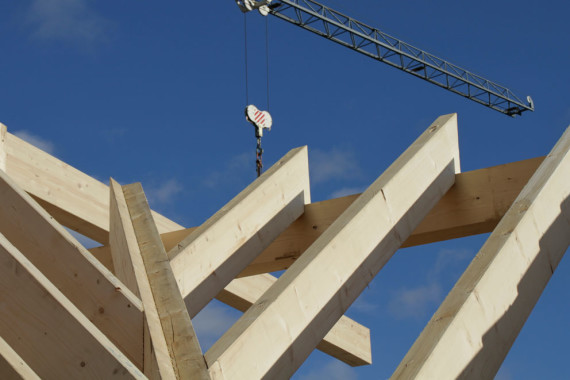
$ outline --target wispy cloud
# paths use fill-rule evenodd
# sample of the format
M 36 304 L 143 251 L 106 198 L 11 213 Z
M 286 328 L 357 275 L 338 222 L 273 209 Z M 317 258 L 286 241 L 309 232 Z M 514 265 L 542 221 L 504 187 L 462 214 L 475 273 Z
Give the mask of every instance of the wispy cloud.
M 423 285 L 413 288 L 402 288 L 397 291 L 392 298 L 388 306 L 390 313 L 397 318 L 423 318 L 432 305 L 441 301 L 442 297 L 442 288 L 436 283 L 430 283 L 432 284 Z
M 163 204 L 171 202 L 175 196 L 183 191 L 183 187 L 178 180 L 173 178 L 174 179 L 170 179 L 155 187 L 151 187 L 146 190 L 146 194 L 150 202 Z
M 250 170 L 254 172 L 255 166 L 255 157 L 252 157 L 252 153 L 242 153 L 233 157 L 228 161 L 226 162 L 225 167 L 219 170 L 211 172 L 202 182 L 203 185 L 209 188 L 215 188 L 225 184 L 234 183 L 244 178 L 246 171 Z
M 216 301 L 212 301 L 192 320 L 202 349 L 205 352 L 221 337 L 223 333 L 229 329 L 238 318 L 240 314 L 239 312 L 232 310 Z
M 106 31 L 110 25 L 110 21 L 98 14 L 92 7 L 89 0 L 32 0 L 29 8 L 27 17 L 29 25 L 33 28 L 33 37 L 44 40 L 57 40 L 71 42 L 90 43 L 101 41 L 105 36 Z
M 431 268 L 426 271 L 426 278 L 425 283 L 409 288 L 400 288 L 393 293 L 388 305 L 388 309 L 391 314 L 398 319 L 413 318 L 417 319 L 424 318 L 429 311 L 436 305 L 440 303 L 444 298 L 443 285 L 445 279 L 451 277 L 457 277 L 467 261 L 472 255 L 472 251 L 465 249 L 443 249 L 438 252 L 436 260 Z
M 357 373 L 354 369 L 343 363 L 335 360 L 330 360 L 325 365 L 320 368 L 315 369 L 311 371 L 308 374 L 299 376 L 299 380 L 320 380 L 324 379 L 331 380 L 355 380 L 358 378 Z
M 353 179 L 358 177 L 361 172 L 355 155 L 353 151 L 334 148 L 328 151 L 325 151 L 317 149 L 310 151 L 310 169 L 311 181 L 315 184 L 325 182 L 331 180 Z
M 27 142 L 48 153 L 53 155 L 55 151 L 55 147 L 53 143 L 43 138 L 29 132 L 25 130 L 15 131 L 14 135 Z

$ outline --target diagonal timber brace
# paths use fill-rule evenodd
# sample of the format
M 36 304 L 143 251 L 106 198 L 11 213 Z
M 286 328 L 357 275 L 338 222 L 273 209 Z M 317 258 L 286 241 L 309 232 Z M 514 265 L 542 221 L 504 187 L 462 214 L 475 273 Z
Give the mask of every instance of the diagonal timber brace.
M 295 372 L 333 325 L 342 315 L 410 234 L 420 221 L 454 183 L 455 173 L 459 171 L 459 158 L 456 115 L 446 115 L 437 119 L 325 232 L 214 345 L 205 355 L 212 379 L 255 378 L 286 378 Z
M 0 147 L 6 154 L 6 171 L 8 175 L 46 209 L 56 220 L 90 238 L 104 244 L 109 241 L 109 188 L 100 182 L 7 132 L 5 145 Z M 371 364 L 370 341 L 369 329 L 347 318 L 352 323 L 342 323 L 332 329 L 330 336 L 335 336 L 334 343 L 325 341 L 321 350 L 351 365 Z M 153 215 L 160 233 L 182 230 L 182 226 L 154 212 Z M 125 349 L 136 364 L 142 369 L 142 344 L 138 344 L 137 339 L 129 337 L 128 342 L 138 346 Z M 233 282 L 232 289 L 240 288 L 240 293 L 249 293 L 248 284 L 238 281 Z M 140 324 L 142 330 L 142 311 L 139 300 L 137 307 L 130 309 L 140 320 Z M 260 278 L 258 288 L 266 287 L 266 282 Z M 236 293 L 235 297 L 225 298 L 233 302 L 241 298 Z M 230 302 L 230 306 L 239 308 L 243 303 L 237 305 Z M 112 260 L 105 264 L 112 269 Z M 132 324 L 127 326 L 127 330 L 134 328 Z M 354 333 L 349 330 L 356 328 Z M 356 351 L 350 352 L 356 347 Z

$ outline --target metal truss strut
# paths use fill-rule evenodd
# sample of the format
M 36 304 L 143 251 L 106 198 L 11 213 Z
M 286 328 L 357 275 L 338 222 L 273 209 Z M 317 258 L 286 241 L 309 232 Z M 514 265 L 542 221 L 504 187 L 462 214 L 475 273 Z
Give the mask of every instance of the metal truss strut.
M 520 115 L 525 111 L 534 111 L 534 105 L 530 96 L 525 103 L 509 89 L 497 84 L 402 41 L 312 0 L 275 0 L 269 4 L 269 13 L 275 16 L 372 58 L 380 61 L 500 112 L 510 116 Z

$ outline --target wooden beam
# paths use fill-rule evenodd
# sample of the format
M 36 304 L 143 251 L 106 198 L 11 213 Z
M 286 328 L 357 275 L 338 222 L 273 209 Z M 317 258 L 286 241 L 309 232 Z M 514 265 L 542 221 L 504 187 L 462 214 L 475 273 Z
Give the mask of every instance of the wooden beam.
M 40 378 L 29 366 L 12 348 L 0 335 L 0 377 L 4 380 L 17 380 L 21 379 L 28 380 L 40 380 Z
M 136 297 L 84 248 L 60 225 L 12 181 L 4 172 L 0 172 L 0 230 L 62 293 L 106 335 L 138 366 L 142 365 L 142 317 L 140 300 Z
M 570 129 L 569 127 L 518 197 L 444 301 L 394 373 L 393 379 L 434 378 L 485 379 L 494 377 L 570 243 Z
M 5 146 L 6 142 L 7 127 L 1 123 L 0 124 L 0 170 L 5 171 L 6 171 L 6 150 Z
M 103 244 L 109 240 L 109 191 L 107 186 L 27 143 L 8 133 L 7 138 L 9 138 L 7 164 L 9 173 L 18 185 L 25 187 L 30 194 L 35 199 L 57 220 L 62 224 L 87 236 Z M 153 212 L 153 216 L 159 225 L 159 231 L 178 231 L 184 228 L 173 221 L 166 220 L 160 221 L 162 217 Z M 108 246 L 97 250 L 92 250 L 93 254 L 112 271 L 114 270 L 111 256 Z M 142 347 L 135 339 L 131 339 L 135 350 L 131 355 L 139 356 L 137 352 Z M 142 310 L 138 309 L 138 315 L 132 319 L 138 322 L 142 317 Z M 75 201 L 65 202 L 60 199 L 68 196 Z M 352 342 L 344 342 L 343 346 L 350 347 Z M 336 355 L 334 351 L 324 351 L 332 355 Z M 356 339 L 360 336 L 356 329 Z M 361 345 L 369 344 L 369 339 Z M 362 358 L 365 362 L 369 355 Z M 129 356 L 136 363 L 141 363 Z M 106 187 L 103 191 L 101 186 Z M 179 243 L 180 239 L 173 244 Z
M 454 185 L 430 212 L 401 247 L 408 247 L 473 235 L 491 232 L 545 157 L 539 157 L 527 160 L 456 174 Z M 239 277 L 272 272 L 286 269 L 360 196 L 358 194 L 305 205 L 305 213 L 297 220 L 242 272 Z M 180 236 L 165 233 L 162 240 L 174 240 Z
M 168 254 L 171 260 L 172 269 L 183 297 L 187 299 L 188 311 L 192 318 L 204 307 L 283 231 L 303 213 L 305 204 L 310 202 L 310 198 L 307 147 L 293 149 L 274 165 L 187 237 L 176 245 Z
M 370 329 L 343 315 L 315 348 L 338 359 L 351 366 L 359 366 L 372 364 Z M 244 312 L 252 305 L 277 281 L 276 277 L 267 274 L 263 274 L 234 280 L 221 292 L 217 295 L 217 299 Z
M 452 185 L 459 168 L 456 115 L 447 115 L 439 118 L 347 209 L 331 226 L 212 347 L 205 355 L 212 379 L 255 378 L 286 378 L 294 373 L 330 329 L 430 210 Z
M 141 298 L 134 269 L 135 264 L 132 261 L 132 257 L 138 258 L 140 254 L 137 241 L 122 188 L 112 177 L 110 180 L 110 229 L 109 233 L 110 249 L 115 276 L 124 284 L 139 298 Z M 144 266 L 138 266 L 144 270 Z M 142 301 L 144 306 L 144 299 Z
M 209 379 L 205 362 L 194 330 L 183 299 L 179 290 L 165 250 L 140 183 L 123 186 L 124 199 L 119 196 L 114 199 L 121 208 L 127 208 L 138 245 L 138 249 L 129 251 L 144 308 L 149 330 L 161 377 L 165 379 Z M 118 189 L 115 183 L 111 182 L 112 192 L 116 193 Z M 129 223 L 123 219 L 124 224 Z
M 6 173 L 22 188 L 33 196 L 54 218 L 67 227 L 103 244 L 108 244 L 109 218 L 109 191 L 107 186 L 43 151 L 9 133 L 6 133 L 5 147 L 6 153 Z M 157 222 L 160 233 L 184 228 L 156 213 L 152 215 Z
M 2 303 L 0 323 L 0 335 L 38 376 L 45 378 L 63 379 L 86 378 L 145 378 L 143 374 L 112 344 L 110 340 L 94 326 L 22 253 L 0 234 L 0 292 L 2 296 Z

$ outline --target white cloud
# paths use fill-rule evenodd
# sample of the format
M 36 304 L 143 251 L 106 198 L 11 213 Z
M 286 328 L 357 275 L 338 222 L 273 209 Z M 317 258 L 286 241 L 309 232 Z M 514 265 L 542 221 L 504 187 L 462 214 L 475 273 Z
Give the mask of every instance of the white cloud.
M 173 197 L 182 192 L 183 188 L 181 184 L 175 179 L 171 179 L 166 181 L 157 187 L 151 187 L 146 193 L 149 201 L 157 203 L 167 203 L 171 201 Z
M 53 143 L 40 137 L 29 132 L 25 130 L 15 131 L 14 135 L 27 142 L 48 153 L 53 155 L 55 150 Z
M 361 313 L 368 314 L 372 313 L 376 313 L 376 312 L 378 308 L 378 304 L 373 302 L 368 301 L 365 297 L 365 294 L 361 294 L 351 306 L 351 310 L 354 310 Z
M 32 0 L 31 4 L 28 11 L 28 22 L 34 28 L 33 36 L 40 39 L 49 40 L 61 40 L 74 42 L 89 43 L 101 40 L 105 36 L 105 32 L 109 26 L 109 21 L 98 14 L 91 8 L 89 0 Z
M 331 193 L 330 198 L 337 198 L 361 193 L 366 189 L 362 187 L 344 187 Z
M 360 169 L 355 155 L 352 151 L 333 148 L 332 150 L 328 151 L 319 150 L 317 149 L 310 151 L 310 171 L 311 181 L 315 184 L 324 182 L 335 179 L 350 179 L 358 177 L 360 174 Z
M 203 185 L 209 188 L 215 188 L 225 184 L 234 183 L 240 179 L 244 178 L 248 170 L 254 174 L 255 168 L 255 156 L 251 153 L 242 153 L 233 157 L 228 161 L 223 169 L 211 172 L 202 182 Z
M 388 305 L 389 312 L 395 317 L 400 319 L 405 318 L 423 318 L 432 308 L 442 302 L 444 297 L 442 284 L 446 282 L 446 279 L 457 277 L 464 269 L 467 260 L 473 256 L 473 251 L 466 249 L 443 249 L 438 252 L 437 257 L 432 267 L 426 271 L 426 282 L 416 287 L 410 288 L 401 288 L 394 293 Z
M 216 301 L 212 301 L 198 314 L 195 317 L 192 322 L 197 334 L 203 352 L 206 352 L 235 322 L 238 318 L 240 313 L 232 310 Z
M 439 303 L 442 299 L 442 288 L 436 283 L 432 283 L 427 285 L 423 285 L 413 288 L 402 288 L 395 293 L 388 306 L 390 313 L 397 318 L 423 318 L 432 305 Z
M 299 380 L 320 380 L 324 379 L 331 380 L 355 380 L 358 378 L 357 373 L 354 369 L 343 363 L 339 361 L 335 360 L 331 360 L 326 363 L 323 367 L 312 370 L 308 374 L 299 376 Z

